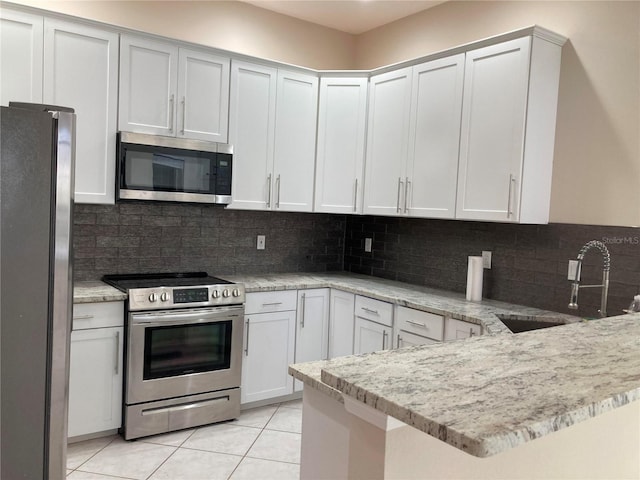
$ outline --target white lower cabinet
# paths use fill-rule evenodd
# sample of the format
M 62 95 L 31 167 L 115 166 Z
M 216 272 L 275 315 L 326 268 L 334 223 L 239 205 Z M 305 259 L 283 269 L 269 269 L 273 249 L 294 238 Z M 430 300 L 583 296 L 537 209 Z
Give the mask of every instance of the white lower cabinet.
M 302 290 L 298 290 L 298 301 L 296 331 L 295 362 L 299 363 L 327 359 L 328 355 L 329 313 L 329 288 L 324 288 Z M 296 379 L 294 386 L 295 391 L 301 391 L 304 384 Z
M 331 289 L 330 296 L 329 333 L 328 358 L 332 358 L 354 354 L 354 320 L 355 298 L 355 294 L 333 289 Z
M 293 379 L 288 373 L 288 365 L 294 362 L 296 323 L 296 290 L 291 291 L 248 293 L 245 307 L 244 346 L 242 365 L 241 404 L 287 395 L 293 393 Z
M 480 325 L 450 318 L 447 318 L 445 324 L 445 335 L 444 340 L 448 341 L 468 338 L 474 336 L 478 336 L 482 334 L 482 328 Z
M 366 353 L 393 348 L 392 330 L 393 324 L 393 304 L 359 295 L 355 296 L 355 320 L 354 343 L 354 353 L 358 354 Z
M 360 317 L 356 317 L 355 322 L 354 345 L 354 354 L 362 354 L 392 348 L 392 327 L 376 323 Z
M 107 302 L 103 303 L 74 305 L 74 321 L 71 336 L 70 357 L 68 437 L 74 437 L 118 429 L 121 425 L 123 372 L 123 357 L 124 313 L 123 302 Z

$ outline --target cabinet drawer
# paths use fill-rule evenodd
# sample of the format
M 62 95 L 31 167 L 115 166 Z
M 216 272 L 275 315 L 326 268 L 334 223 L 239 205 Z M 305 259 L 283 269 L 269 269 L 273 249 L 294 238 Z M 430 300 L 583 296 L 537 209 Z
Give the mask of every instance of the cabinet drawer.
M 119 327 L 124 325 L 124 302 L 120 301 L 116 302 L 107 302 L 93 303 L 73 304 L 73 321 L 72 330 L 81 330 L 108 327 Z
M 393 304 L 363 296 L 357 295 L 355 301 L 355 315 L 358 317 L 367 319 L 391 327 L 393 322 Z
M 401 348 L 410 346 L 414 346 L 441 343 L 436 340 L 404 331 L 400 331 L 396 336 L 395 343 L 395 348 Z
M 444 317 L 440 315 L 430 313 L 405 307 L 398 307 L 397 312 L 397 329 L 425 337 L 440 341 L 444 340 Z
M 297 306 L 297 290 L 289 290 L 285 291 L 255 292 L 246 294 L 245 314 L 249 314 L 273 312 L 283 311 L 296 310 Z

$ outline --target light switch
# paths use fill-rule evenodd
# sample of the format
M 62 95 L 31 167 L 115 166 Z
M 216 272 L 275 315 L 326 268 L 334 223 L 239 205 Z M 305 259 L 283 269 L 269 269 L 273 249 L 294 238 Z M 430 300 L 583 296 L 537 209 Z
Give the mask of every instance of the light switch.
M 258 235 L 257 238 L 257 249 L 260 250 L 264 250 L 265 248 L 266 239 L 265 235 Z

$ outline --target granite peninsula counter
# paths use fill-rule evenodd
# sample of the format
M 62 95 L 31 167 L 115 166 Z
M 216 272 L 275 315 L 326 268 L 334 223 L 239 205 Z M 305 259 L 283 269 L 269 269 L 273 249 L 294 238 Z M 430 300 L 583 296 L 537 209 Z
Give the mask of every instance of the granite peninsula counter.
M 327 424 L 327 415 L 342 415 L 339 423 L 350 424 L 351 449 L 355 438 L 369 443 L 376 435 L 370 430 L 358 433 L 354 416 L 338 412 L 335 405 L 327 412 L 317 392 L 334 400 L 341 393 L 346 403 L 365 411 L 361 418 L 377 414 L 399 420 L 394 427 L 377 426 L 382 429 L 382 474 L 376 475 L 370 460 L 356 468 L 354 464 L 363 452 L 344 460 L 349 470 L 346 478 L 462 478 L 638 478 L 640 474 L 640 388 L 640 314 L 632 314 L 511 335 L 488 335 L 457 342 L 414 347 L 291 366 L 289 371 L 311 388 L 305 391 L 305 407 L 315 419 L 311 423 Z M 389 432 L 399 424 L 412 426 L 404 432 L 411 441 L 400 441 Z M 302 478 L 314 478 L 310 473 L 319 463 L 302 468 Z M 414 450 L 424 440 L 425 448 L 436 455 Z M 407 471 L 407 461 L 419 468 L 418 472 Z M 418 456 L 429 459 L 428 465 L 419 461 Z M 455 449 L 472 455 L 451 454 Z M 388 472 L 399 471 L 403 473 L 398 477 Z M 486 475 L 485 465 L 494 473 Z M 376 459 L 375 451 L 366 455 Z

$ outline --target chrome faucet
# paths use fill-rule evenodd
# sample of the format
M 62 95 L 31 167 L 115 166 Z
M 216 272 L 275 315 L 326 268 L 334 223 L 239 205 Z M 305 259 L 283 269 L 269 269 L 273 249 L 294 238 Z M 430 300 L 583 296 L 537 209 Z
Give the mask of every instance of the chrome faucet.
M 602 288 L 601 301 L 601 306 L 598 312 L 601 317 L 606 317 L 607 299 L 609 284 L 610 260 L 610 254 L 605 244 L 601 241 L 593 240 L 586 243 L 579 252 L 577 258 L 577 267 L 572 285 L 570 304 L 567 306 L 571 309 L 578 309 L 578 293 L 580 288 Z M 582 262 L 587 251 L 592 248 L 597 248 L 602 253 L 603 259 L 603 275 L 602 284 L 598 285 L 580 285 L 580 279 L 582 266 Z

